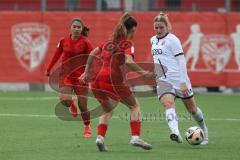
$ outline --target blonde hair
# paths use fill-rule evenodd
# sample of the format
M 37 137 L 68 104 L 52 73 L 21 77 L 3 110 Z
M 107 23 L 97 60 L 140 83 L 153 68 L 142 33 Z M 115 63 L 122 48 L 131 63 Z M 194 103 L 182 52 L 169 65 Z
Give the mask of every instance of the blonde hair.
M 75 22 L 80 22 L 82 26 L 82 30 L 81 34 L 86 37 L 87 37 L 89 33 L 89 29 L 84 23 L 81 19 L 82 18 L 73 18 L 71 21 L 71 25 Z
M 137 22 L 136 19 L 127 12 L 123 14 L 120 19 L 113 32 L 112 37 L 113 40 L 124 39 L 126 39 L 128 32 L 128 31 L 132 29 L 132 28 L 137 26 Z
M 167 27 L 167 28 L 169 32 L 172 28 L 171 24 L 169 20 L 168 15 L 163 12 L 161 12 L 154 18 L 154 22 L 163 22 Z

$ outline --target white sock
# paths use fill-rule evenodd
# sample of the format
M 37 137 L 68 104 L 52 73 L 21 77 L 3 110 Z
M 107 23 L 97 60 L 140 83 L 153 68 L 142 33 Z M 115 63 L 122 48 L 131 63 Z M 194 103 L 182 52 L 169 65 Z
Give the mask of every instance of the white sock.
M 171 133 L 173 133 L 179 135 L 180 133 L 179 134 L 178 123 L 178 119 L 176 113 L 175 108 L 169 108 L 171 109 L 167 109 L 165 110 L 166 120 L 168 123 L 169 129 L 170 127 Z
M 139 139 L 139 136 L 131 136 L 133 137 L 130 139 L 135 140 Z
M 197 107 L 197 110 L 195 114 L 192 114 L 192 115 L 195 120 L 199 125 L 201 128 L 204 126 L 204 120 L 203 115 L 201 109 Z
M 197 107 L 197 112 L 194 114 L 192 114 L 193 118 L 196 120 L 199 125 L 202 130 L 203 128 L 203 132 L 204 131 L 206 135 L 205 134 L 206 138 L 208 138 L 208 134 L 207 136 L 208 132 L 207 134 L 208 130 L 205 123 L 201 109 Z
M 97 139 L 102 139 L 103 141 L 104 137 L 103 136 L 99 135 L 98 134 Z

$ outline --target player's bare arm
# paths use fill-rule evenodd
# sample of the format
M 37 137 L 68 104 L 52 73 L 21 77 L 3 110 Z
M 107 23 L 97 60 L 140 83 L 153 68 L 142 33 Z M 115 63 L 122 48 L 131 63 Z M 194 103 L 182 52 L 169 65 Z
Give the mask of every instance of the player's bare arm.
M 126 55 L 125 58 L 127 66 L 131 68 L 132 70 L 145 77 L 146 78 L 151 79 L 155 79 L 156 75 L 152 72 L 144 70 L 138 65 L 134 62 L 132 56 L 130 55 Z

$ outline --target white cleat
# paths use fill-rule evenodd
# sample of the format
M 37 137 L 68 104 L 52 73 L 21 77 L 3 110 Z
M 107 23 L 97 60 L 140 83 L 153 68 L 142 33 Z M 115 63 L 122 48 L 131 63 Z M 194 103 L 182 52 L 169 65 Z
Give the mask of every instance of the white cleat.
M 208 129 L 205 125 L 203 128 L 200 128 L 203 130 L 204 134 L 204 139 L 202 143 L 201 144 L 201 145 L 205 145 L 208 144 Z
M 134 145 L 132 146 L 140 147 L 146 150 L 151 150 L 152 149 L 152 145 L 150 144 L 149 144 L 143 140 L 139 138 L 135 139 L 132 138 L 130 141 L 130 144 Z
M 170 138 L 172 141 L 176 141 L 178 143 L 182 143 L 183 141 L 182 137 L 180 136 L 182 135 L 178 135 L 174 133 L 172 133 L 171 135 L 170 133 Z
M 107 148 L 104 143 L 104 137 L 100 136 L 98 136 L 96 140 L 96 144 L 98 148 L 99 151 L 102 152 L 106 152 L 107 150 Z
M 204 139 L 201 143 L 201 145 L 207 145 L 208 143 L 208 139 Z

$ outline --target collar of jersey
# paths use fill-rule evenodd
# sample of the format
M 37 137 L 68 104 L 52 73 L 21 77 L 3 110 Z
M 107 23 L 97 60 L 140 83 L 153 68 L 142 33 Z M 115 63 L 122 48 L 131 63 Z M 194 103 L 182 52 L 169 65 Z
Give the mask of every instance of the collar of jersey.
M 169 33 L 168 31 L 165 35 L 159 38 L 156 36 L 156 37 L 158 40 L 161 39 L 165 38 Z
M 80 36 L 78 39 L 74 39 L 74 40 L 71 38 L 71 34 L 70 33 L 69 38 L 71 41 L 77 41 L 83 37 L 81 34 Z

